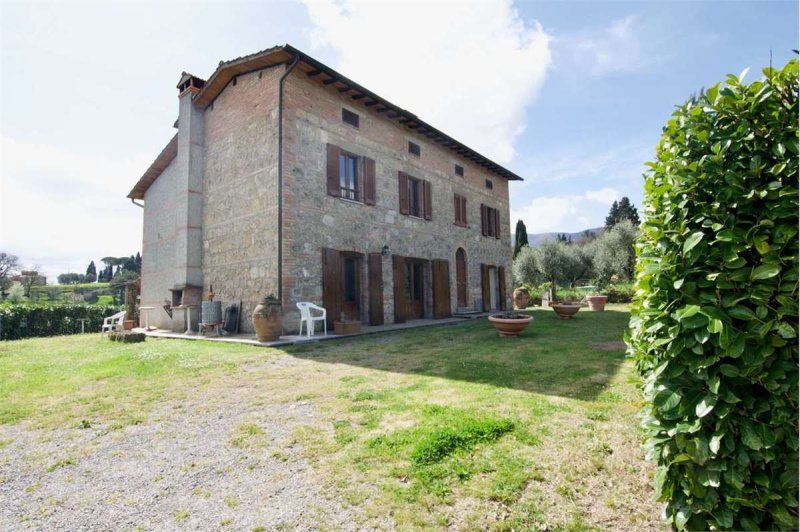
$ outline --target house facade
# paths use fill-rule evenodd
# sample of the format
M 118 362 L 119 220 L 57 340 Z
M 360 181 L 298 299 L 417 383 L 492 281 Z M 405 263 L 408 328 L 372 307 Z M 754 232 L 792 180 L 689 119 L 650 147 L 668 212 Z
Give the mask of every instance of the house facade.
M 300 327 L 295 302 L 308 301 L 327 307 L 329 321 L 342 318 L 369 324 L 395 323 L 422 318 L 444 318 L 463 311 L 502 309 L 509 306 L 511 251 L 508 182 L 519 177 L 377 95 L 290 46 L 285 45 L 221 64 L 207 81 L 185 73 L 179 83 L 178 132 L 128 194 L 133 201 L 144 200 L 141 305 L 156 307 L 149 320 L 160 327 L 180 329 L 164 306 L 194 305 L 213 287 L 217 300 L 242 303 L 242 330 L 250 330 L 251 312 L 265 294 L 278 294 L 286 311 L 285 326 L 290 331 Z

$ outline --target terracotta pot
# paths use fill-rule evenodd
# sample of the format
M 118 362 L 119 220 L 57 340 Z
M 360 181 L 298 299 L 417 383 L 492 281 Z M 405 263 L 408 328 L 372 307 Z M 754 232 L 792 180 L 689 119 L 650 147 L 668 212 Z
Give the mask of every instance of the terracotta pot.
M 254 313 L 252 320 L 257 338 L 260 342 L 275 341 L 279 339 L 282 331 L 282 317 L 277 315 L 266 317 Z
M 530 296 L 526 289 L 518 288 L 513 291 L 513 301 L 515 309 L 524 309 L 528 307 L 530 300 Z
M 489 315 L 488 320 L 496 327 L 501 337 L 517 337 L 533 320 L 533 316 L 528 316 L 521 318 L 505 318 L 501 315 Z
M 607 300 L 607 296 L 601 295 L 592 295 L 586 297 L 588 304 L 590 310 L 595 311 L 603 311 Z
M 574 304 L 562 304 L 557 302 L 555 303 L 551 303 L 551 306 L 556 313 L 559 319 L 570 319 L 578 312 L 582 305 Z
M 263 299 L 255 308 L 253 312 L 252 320 L 257 339 L 262 342 L 271 341 L 275 341 L 279 339 L 282 331 L 282 316 L 283 314 L 280 302 L 271 294 Z
M 134 325 L 134 320 L 124 320 L 123 323 L 123 330 L 128 331 L 132 330 Z

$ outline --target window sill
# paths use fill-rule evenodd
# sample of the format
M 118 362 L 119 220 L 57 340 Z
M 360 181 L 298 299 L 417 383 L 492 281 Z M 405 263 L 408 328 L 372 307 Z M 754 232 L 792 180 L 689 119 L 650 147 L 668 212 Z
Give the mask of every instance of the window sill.
M 367 204 L 362 201 L 354 200 L 347 198 L 346 198 L 339 196 L 334 196 L 334 198 L 338 199 L 345 202 L 360 205 L 365 205 Z
M 407 216 L 409 218 L 415 219 L 423 221 L 429 221 L 431 220 L 427 220 L 423 217 L 410 214 L 406 214 L 403 216 Z

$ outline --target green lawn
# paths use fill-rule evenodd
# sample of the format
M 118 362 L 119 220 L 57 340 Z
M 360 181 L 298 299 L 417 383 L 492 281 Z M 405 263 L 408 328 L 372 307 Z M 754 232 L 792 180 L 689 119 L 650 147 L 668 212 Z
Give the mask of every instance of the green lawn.
M 551 309 L 534 310 L 535 322 L 519 339 L 501 339 L 485 320 L 328 342 L 305 344 L 279 350 L 208 342 L 150 339 L 144 344 L 117 344 L 88 335 L 0 343 L 0 423 L 46 432 L 100 423 L 116 429 L 150 422 L 148 416 L 159 407 L 202 392 L 221 395 L 247 389 L 247 400 L 267 410 L 271 405 L 310 404 L 319 412 L 318 421 L 296 427 L 287 445 L 300 447 L 302 457 L 326 478 L 319 491 L 343 499 L 360 512 L 364 527 L 383 523 L 389 514 L 394 527 L 448 527 L 460 529 L 656 529 L 661 527 L 650 487 L 651 466 L 643 461 L 638 434 L 639 390 L 620 338 L 629 318 L 626 307 L 612 305 L 605 313 L 580 312 L 573 321 L 558 321 Z M 263 446 L 270 427 L 244 423 L 230 438 L 230 445 L 243 448 Z M 271 456 L 286 456 L 279 448 Z

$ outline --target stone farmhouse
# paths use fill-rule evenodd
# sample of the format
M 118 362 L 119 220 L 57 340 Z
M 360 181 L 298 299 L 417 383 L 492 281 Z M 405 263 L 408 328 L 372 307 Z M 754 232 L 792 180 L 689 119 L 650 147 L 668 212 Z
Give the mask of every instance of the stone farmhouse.
M 187 73 L 180 77 L 178 131 L 129 193 L 131 201 L 143 200 L 143 255 L 141 305 L 155 307 L 149 322 L 163 328 L 181 327 L 163 307 L 198 304 L 212 285 L 218 301 L 242 303 L 241 329 L 251 330 L 251 311 L 266 294 L 276 294 L 284 304 L 286 330 L 296 330 L 300 324 L 295 302 L 308 301 L 327 307 L 329 322 L 342 317 L 373 325 L 425 318 L 442 319 L 459 312 L 509 308 L 511 252 L 508 182 L 521 178 L 418 118 L 287 44 L 220 64 L 207 81 Z

